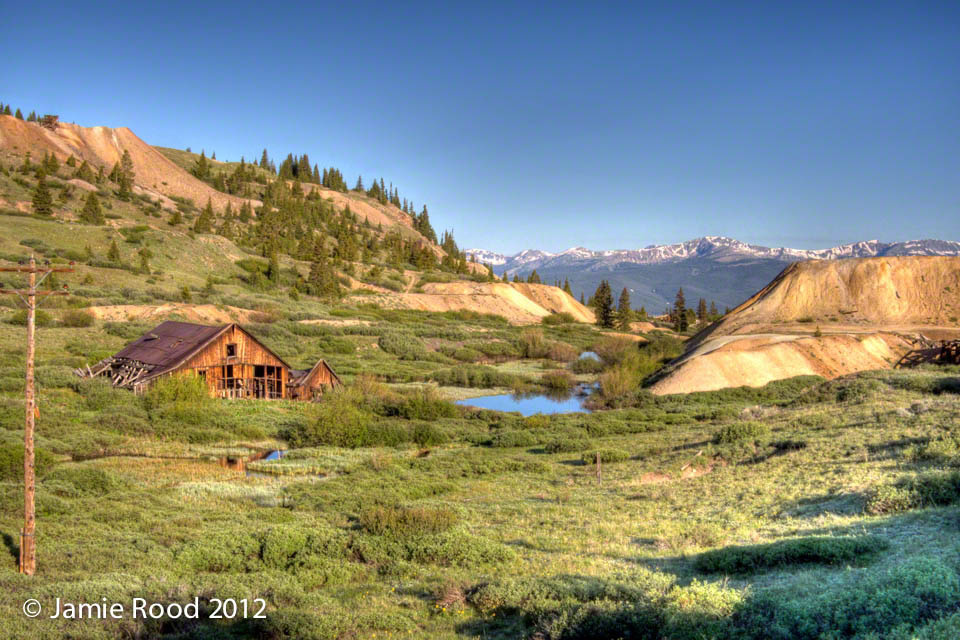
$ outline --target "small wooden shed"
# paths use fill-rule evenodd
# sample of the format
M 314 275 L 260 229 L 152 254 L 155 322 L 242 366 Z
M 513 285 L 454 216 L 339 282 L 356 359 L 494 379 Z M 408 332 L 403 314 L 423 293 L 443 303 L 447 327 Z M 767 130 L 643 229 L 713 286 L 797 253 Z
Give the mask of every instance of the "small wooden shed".
M 343 385 L 338 376 L 325 361 L 321 359 L 311 370 L 293 370 L 286 362 L 239 325 L 207 326 L 181 322 L 167 321 L 149 331 L 116 354 L 92 366 L 77 370 L 77 374 L 86 377 L 104 376 L 110 378 L 114 386 L 132 389 L 138 394 L 160 377 L 177 373 L 193 372 L 205 380 L 212 396 L 220 398 L 238 398 L 314 400 L 327 390 Z

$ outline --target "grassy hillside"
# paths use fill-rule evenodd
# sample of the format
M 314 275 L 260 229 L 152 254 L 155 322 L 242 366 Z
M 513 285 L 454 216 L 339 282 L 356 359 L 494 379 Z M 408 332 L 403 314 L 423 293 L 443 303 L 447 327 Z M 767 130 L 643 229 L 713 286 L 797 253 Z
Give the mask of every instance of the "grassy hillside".
M 31 252 L 57 263 L 76 262 L 77 272 L 64 276 L 74 295 L 50 301 L 38 332 L 38 574 L 30 579 L 15 573 L 22 508 L 23 325 L 11 297 L 0 298 L 0 526 L 7 552 L 0 563 L 0 613 L 4 638 L 323 639 L 413 637 L 448 638 L 954 638 L 960 630 L 960 367 L 865 373 L 828 382 L 815 377 L 787 379 L 765 387 L 657 397 L 641 387 L 641 380 L 680 350 L 676 339 L 648 334 L 639 342 L 555 315 L 538 327 L 513 327 L 500 316 L 460 311 L 437 313 L 384 309 L 364 294 L 338 295 L 299 290 L 315 262 L 279 251 L 276 271 L 255 242 L 187 230 L 201 212 L 183 201 L 180 226 L 147 199 L 118 200 L 115 185 L 98 184 L 107 225 L 78 224 L 73 220 L 84 204 L 77 186 L 48 219 L 17 210 L 36 185 L 35 175 L 8 170 L 23 160 L 0 158 L 0 260 L 17 260 Z M 189 384 L 163 384 L 140 398 L 98 380 L 79 380 L 71 371 L 113 353 L 158 322 L 136 314 L 169 302 L 168 318 L 192 318 L 198 304 L 241 317 L 251 332 L 296 368 L 327 358 L 349 387 L 317 404 L 211 400 Z M 336 263 L 332 232 L 327 267 L 343 290 L 361 280 L 377 292 L 465 276 L 439 264 L 424 271 L 385 248 Z M 568 391 L 575 382 L 600 383 L 590 402 L 597 412 L 531 417 L 459 407 L 451 400 L 490 393 Z M 50 620 L 56 596 L 69 601 L 181 603 L 200 597 L 201 620 Z M 265 618 L 211 620 L 212 598 L 262 598 Z M 273 448 L 289 450 L 279 461 L 250 462 L 247 475 L 221 463 Z M 377 233 L 332 210 L 319 219 L 325 232 L 346 224 L 355 237 Z M 20 612 L 26 598 L 40 600 L 45 614 L 33 621 Z M 576 359 L 586 348 L 601 355 L 599 364 Z M 56 202 L 69 175 L 51 179 Z M 106 307 L 131 305 L 107 317 Z M 115 241 L 121 259 L 108 257 Z M 23 284 L 6 274 L 3 285 Z

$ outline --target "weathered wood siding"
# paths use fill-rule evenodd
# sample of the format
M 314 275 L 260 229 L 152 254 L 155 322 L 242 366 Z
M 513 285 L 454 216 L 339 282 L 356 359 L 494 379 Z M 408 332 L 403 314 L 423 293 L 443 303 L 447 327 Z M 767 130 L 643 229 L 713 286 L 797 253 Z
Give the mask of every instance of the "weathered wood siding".
M 191 358 L 177 370 L 182 371 L 194 370 L 204 376 L 212 395 L 227 397 L 256 397 L 252 386 L 249 381 L 255 379 L 256 367 L 272 367 L 277 368 L 275 375 L 279 382 L 279 397 L 285 397 L 288 378 L 288 370 L 286 365 L 240 328 L 233 326 Z M 232 389 L 226 390 L 224 385 L 228 383 L 224 376 L 226 367 L 233 367 L 233 379 L 245 381 Z M 228 345 L 235 345 L 235 355 L 228 355 Z
M 325 362 L 320 362 L 312 370 L 301 384 L 295 387 L 290 387 L 290 398 L 295 399 L 309 401 L 331 388 L 340 384 L 334 373 Z

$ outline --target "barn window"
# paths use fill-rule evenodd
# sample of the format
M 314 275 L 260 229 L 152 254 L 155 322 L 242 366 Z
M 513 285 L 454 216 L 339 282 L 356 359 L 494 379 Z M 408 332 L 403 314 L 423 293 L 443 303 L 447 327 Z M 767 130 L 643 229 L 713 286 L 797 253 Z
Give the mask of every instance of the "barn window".
M 235 357 L 237 354 L 237 344 L 226 344 L 226 357 Z

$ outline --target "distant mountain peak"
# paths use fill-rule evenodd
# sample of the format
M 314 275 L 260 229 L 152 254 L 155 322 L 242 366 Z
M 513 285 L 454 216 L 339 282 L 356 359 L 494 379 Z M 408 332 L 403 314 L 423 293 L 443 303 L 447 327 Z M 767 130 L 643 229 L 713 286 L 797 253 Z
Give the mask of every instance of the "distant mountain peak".
M 885 243 L 875 239 L 855 242 L 824 249 L 807 250 L 784 247 L 774 248 L 748 244 L 733 238 L 722 236 L 707 235 L 679 243 L 664 245 L 650 245 L 641 249 L 630 249 L 598 251 L 576 245 L 558 254 L 530 248 L 513 255 L 506 255 L 483 249 L 468 249 L 467 253 L 476 257 L 477 261 L 500 267 L 510 273 L 530 271 L 547 267 L 595 270 L 614 268 L 618 265 L 629 264 L 639 265 L 678 262 L 694 258 L 711 258 L 721 261 L 742 258 L 770 259 L 786 262 L 820 259 L 834 259 L 899 255 L 960 255 L 960 242 L 930 239 Z

